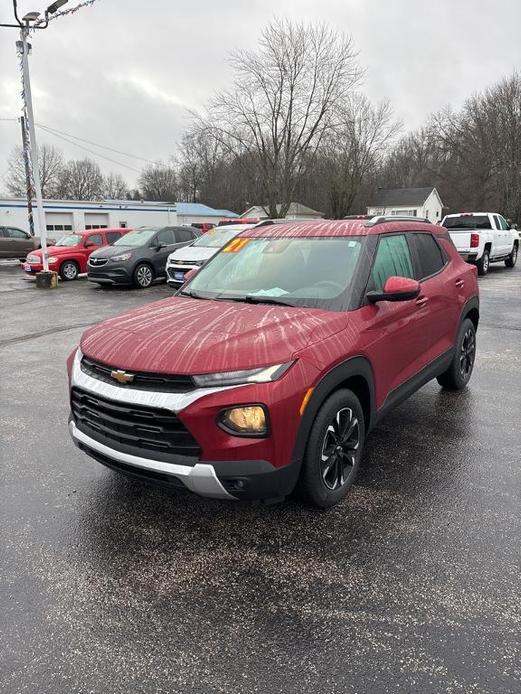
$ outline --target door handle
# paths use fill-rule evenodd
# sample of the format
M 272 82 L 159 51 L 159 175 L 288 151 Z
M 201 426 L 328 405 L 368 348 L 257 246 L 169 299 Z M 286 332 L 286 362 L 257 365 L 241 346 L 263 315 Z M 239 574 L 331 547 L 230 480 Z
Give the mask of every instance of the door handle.
M 429 301 L 428 297 L 422 296 L 420 296 L 416 301 L 416 305 L 420 307 L 424 307 L 428 302 Z
M 455 285 L 460 288 L 463 288 L 465 283 L 463 279 L 458 279 L 455 281 Z

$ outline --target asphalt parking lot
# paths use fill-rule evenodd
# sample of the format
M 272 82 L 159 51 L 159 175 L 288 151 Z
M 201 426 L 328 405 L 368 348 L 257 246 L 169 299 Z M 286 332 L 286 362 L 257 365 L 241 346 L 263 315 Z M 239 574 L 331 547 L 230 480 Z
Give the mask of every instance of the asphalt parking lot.
M 0 458 L 1 462 L 0 517 L 0 690 L 4 693 L 215 693 L 452 692 L 520 692 L 521 559 L 521 268 L 509 271 L 498 265 L 481 282 L 482 313 L 476 369 L 467 392 L 448 395 L 432 382 L 394 412 L 370 436 L 361 475 L 346 502 L 327 512 L 317 512 L 292 501 L 276 507 L 211 501 L 125 479 L 95 463 L 74 447 L 67 433 L 68 410 L 65 360 L 87 325 L 127 309 L 171 294 L 164 284 L 146 291 L 128 290 L 102 291 L 82 280 L 48 291 L 37 290 L 12 263 L 0 264 Z

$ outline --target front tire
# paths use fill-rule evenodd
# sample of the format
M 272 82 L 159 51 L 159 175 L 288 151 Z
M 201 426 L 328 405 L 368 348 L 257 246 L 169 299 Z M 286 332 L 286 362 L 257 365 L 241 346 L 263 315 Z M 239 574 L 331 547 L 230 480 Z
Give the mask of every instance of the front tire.
M 72 261 L 65 261 L 61 266 L 59 272 L 61 278 L 66 281 L 72 281 L 77 279 L 79 272 L 79 268 L 76 262 Z
M 516 265 L 518 257 L 518 245 L 519 244 L 515 243 L 510 254 L 506 260 L 505 261 L 505 266 L 508 268 L 512 268 Z
M 356 477 L 362 454 L 365 437 L 365 425 L 363 411 L 358 399 L 352 391 L 343 388 L 332 394 L 321 407 L 312 426 L 302 467 L 299 485 L 307 500 L 319 508 L 327 508 L 333 506 L 346 496 Z
M 154 274 L 151 266 L 147 263 L 140 263 L 135 268 L 133 277 L 135 286 L 141 289 L 144 289 L 150 287 L 152 283 L 154 278 Z
M 471 377 L 475 361 L 476 351 L 476 330 L 474 325 L 471 320 L 467 318 L 462 323 L 457 338 L 454 355 L 450 366 L 444 373 L 437 377 L 438 384 L 448 390 L 458 391 L 464 389 L 468 383 Z
M 478 276 L 483 276 L 487 275 L 489 270 L 490 264 L 490 253 L 488 249 L 485 249 L 482 256 L 476 263 L 478 271 Z

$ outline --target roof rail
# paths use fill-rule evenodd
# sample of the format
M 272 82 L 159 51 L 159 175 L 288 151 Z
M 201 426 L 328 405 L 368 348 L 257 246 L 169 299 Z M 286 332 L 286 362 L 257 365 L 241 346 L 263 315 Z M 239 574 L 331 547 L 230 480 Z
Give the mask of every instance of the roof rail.
M 373 217 L 366 222 L 365 226 L 372 226 L 383 223 L 395 221 L 413 221 L 432 224 L 432 223 L 429 219 L 415 216 L 399 215 L 378 215 Z

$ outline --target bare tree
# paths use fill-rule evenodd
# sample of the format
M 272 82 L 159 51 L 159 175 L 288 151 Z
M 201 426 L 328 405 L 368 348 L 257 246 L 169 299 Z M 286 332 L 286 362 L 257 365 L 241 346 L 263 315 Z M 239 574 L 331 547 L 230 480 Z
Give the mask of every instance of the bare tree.
M 60 183 L 58 192 L 61 197 L 65 199 L 84 200 L 98 200 L 103 198 L 104 188 L 104 180 L 99 164 L 88 158 L 81 160 L 72 160 L 67 162 L 63 168 L 60 178 Z
M 176 171 L 174 166 L 159 161 L 157 164 L 146 167 L 139 176 L 138 182 L 142 195 L 144 199 L 169 202 L 176 202 L 178 195 L 177 176 Z
M 326 132 L 332 127 L 338 107 L 360 80 L 361 74 L 350 37 L 339 34 L 323 25 L 307 25 L 288 21 L 276 20 L 263 29 L 258 52 L 241 50 L 233 54 L 231 60 L 235 73 L 234 83 L 231 90 L 218 93 L 198 126 L 209 133 L 225 148 L 236 155 L 247 155 L 251 166 L 256 169 L 260 195 L 269 215 L 274 217 L 286 215 L 300 177 L 305 173 Z
M 385 101 L 374 107 L 365 96 L 357 93 L 348 98 L 339 108 L 336 125 L 325 135 L 321 151 L 321 166 L 328 191 L 330 213 L 335 218 L 341 218 L 351 211 L 364 182 L 370 174 L 380 167 L 400 126 L 394 118 L 389 102 Z
M 126 199 L 129 189 L 124 179 L 120 174 L 112 172 L 105 176 L 104 181 L 104 191 L 103 191 L 105 199 L 112 200 L 119 200 Z
M 43 144 L 38 150 L 38 157 L 42 194 L 43 198 L 51 198 L 56 196 L 63 166 L 63 157 L 61 151 L 52 145 Z M 25 168 L 23 151 L 21 147 L 15 147 L 12 151 L 8 159 L 7 168 L 7 172 L 4 179 L 7 190 L 11 195 L 18 197 L 25 197 L 27 192 Z

